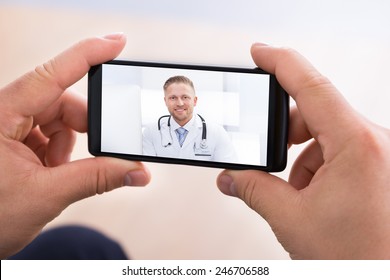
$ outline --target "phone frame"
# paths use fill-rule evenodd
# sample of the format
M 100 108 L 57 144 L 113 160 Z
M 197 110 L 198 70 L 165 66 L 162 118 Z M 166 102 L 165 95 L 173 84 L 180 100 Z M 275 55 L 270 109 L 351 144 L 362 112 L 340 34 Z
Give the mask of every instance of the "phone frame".
M 287 149 L 289 118 L 289 97 L 280 85 L 274 75 L 270 74 L 259 68 L 244 68 L 217 66 L 191 65 L 121 60 L 113 60 L 105 63 L 91 67 L 88 74 L 88 148 L 90 153 L 95 156 L 107 156 L 120 158 L 130 160 L 174 164 L 189 165 L 239 170 L 248 169 L 254 169 L 269 172 L 279 172 L 285 169 L 287 162 Z M 265 74 L 270 75 L 268 122 L 267 147 L 267 166 L 216 162 L 210 161 L 183 159 L 177 158 L 115 153 L 101 151 L 102 96 L 102 64 L 125 65 L 144 67 L 164 68 L 194 70 L 222 72 L 244 73 Z

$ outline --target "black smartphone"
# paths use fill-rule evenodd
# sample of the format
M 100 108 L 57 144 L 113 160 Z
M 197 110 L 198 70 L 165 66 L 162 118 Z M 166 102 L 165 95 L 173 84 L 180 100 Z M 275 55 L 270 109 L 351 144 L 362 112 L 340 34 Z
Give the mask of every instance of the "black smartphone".
M 115 60 L 91 68 L 88 77 L 88 142 L 90 154 L 97 156 L 110 156 L 131 160 L 191 165 L 231 169 L 255 169 L 270 172 L 282 171 L 286 167 L 289 108 L 289 97 L 279 84 L 274 76 L 258 68 L 242 68 L 211 66 L 171 64 L 150 62 Z

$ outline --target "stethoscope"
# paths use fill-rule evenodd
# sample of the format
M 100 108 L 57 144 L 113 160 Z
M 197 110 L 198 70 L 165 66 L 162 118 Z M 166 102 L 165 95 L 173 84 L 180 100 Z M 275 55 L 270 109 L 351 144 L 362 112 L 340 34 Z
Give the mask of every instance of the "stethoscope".
M 171 115 L 162 115 L 158 120 L 158 130 L 160 131 L 162 146 L 166 148 L 167 147 L 171 145 L 172 145 L 172 138 L 170 121 L 171 119 Z M 170 134 L 171 141 L 170 142 L 168 139 L 167 144 L 164 145 L 162 132 L 161 131 L 161 120 L 167 117 L 168 119 L 167 126 L 168 126 Z M 197 114 L 201 120 L 202 122 L 202 139 L 200 143 L 200 148 L 202 149 L 206 149 L 207 147 L 207 129 L 205 120 L 201 115 Z

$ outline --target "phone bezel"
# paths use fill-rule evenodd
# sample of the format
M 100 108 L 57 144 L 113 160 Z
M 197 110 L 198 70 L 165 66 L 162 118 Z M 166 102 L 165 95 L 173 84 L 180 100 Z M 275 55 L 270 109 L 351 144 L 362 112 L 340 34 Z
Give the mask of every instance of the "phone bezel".
M 289 110 L 289 97 L 279 84 L 275 76 L 266 72 L 259 68 L 243 68 L 219 66 L 192 65 L 149 62 L 118 60 L 113 60 L 105 63 L 91 67 L 88 76 L 88 148 L 90 153 L 95 156 L 107 156 L 120 158 L 130 160 L 174 164 L 189 165 L 239 170 L 248 169 L 254 169 L 269 172 L 279 172 L 285 169 L 287 162 L 287 148 L 288 132 Z M 270 75 L 270 86 L 269 99 L 268 122 L 267 153 L 267 165 L 265 166 L 207 161 L 192 160 L 186 159 L 151 156 L 105 152 L 101 152 L 101 128 L 102 116 L 101 112 L 102 104 L 102 64 L 126 65 L 145 67 L 150 67 L 180 69 L 224 72 L 245 73 L 266 74 Z

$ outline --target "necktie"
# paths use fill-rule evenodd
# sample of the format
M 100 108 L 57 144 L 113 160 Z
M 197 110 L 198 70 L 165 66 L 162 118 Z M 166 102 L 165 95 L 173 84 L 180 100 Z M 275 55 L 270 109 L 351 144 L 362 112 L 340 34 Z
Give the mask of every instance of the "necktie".
M 180 146 L 182 146 L 184 142 L 187 132 L 187 130 L 185 128 L 181 127 L 177 129 L 176 130 L 176 134 L 177 132 L 178 139 Z

